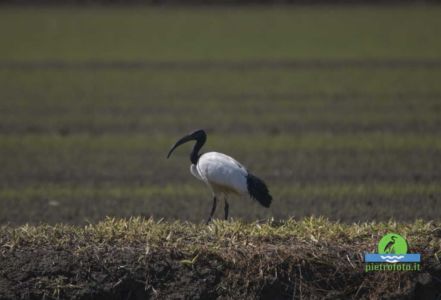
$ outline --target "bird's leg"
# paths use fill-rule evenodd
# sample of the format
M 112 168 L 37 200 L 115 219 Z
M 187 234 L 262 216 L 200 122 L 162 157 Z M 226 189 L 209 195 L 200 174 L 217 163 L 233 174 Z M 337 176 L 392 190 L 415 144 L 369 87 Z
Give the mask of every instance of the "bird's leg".
M 225 200 L 224 198 L 225 202 L 224 210 L 225 214 L 225 220 L 228 220 L 229 206 L 229 204 L 227 199 L 225 196 Z
M 212 220 L 214 213 L 216 209 L 217 201 L 216 196 L 213 196 L 213 204 L 211 212 L 209 217 L 207 221 L 207 224 L 210 223 L 211 219 Z

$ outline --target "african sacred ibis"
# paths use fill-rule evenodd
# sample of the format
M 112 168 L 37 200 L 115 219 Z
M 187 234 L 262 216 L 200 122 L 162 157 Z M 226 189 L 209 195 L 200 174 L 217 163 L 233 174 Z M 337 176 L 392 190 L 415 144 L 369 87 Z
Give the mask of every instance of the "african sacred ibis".
M 215 152 L 210 152 L 199 155 L 199 151 L 206 141 L 206 134 L 204 130 L 198 130 L 179 139 L 170 150 L 167 156 L 168 159 L 173 151 L 179 146 L 194 139 L 196 142 L 190 155 L 190 160 L 192 164 L 189 171 L 198 179 L 205 182 L 211 190 L 213 195 L 213 205 L 207 223 L 211 221 L 215 212 L 218 198 L 224 194 L 225 204 L 224 211 L 226 220 L 228 217 L 229 204 L 226 197 L 230 194 L 240 195 L 247 195 L 256 200 L 263 206 L 268 208 L 271 204 L 272 198 L 265 183 L 257 177 L 249 173 L 244 166 L 231 157 L 221 153 Z

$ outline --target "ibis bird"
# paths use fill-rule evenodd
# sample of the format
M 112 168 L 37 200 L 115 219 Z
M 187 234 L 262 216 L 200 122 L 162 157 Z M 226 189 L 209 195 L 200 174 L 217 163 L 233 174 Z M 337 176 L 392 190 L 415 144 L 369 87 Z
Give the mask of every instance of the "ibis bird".
M 179 146 L 190 141 L 195 141 L 195 144 L 190 154 L 190 160 L 191 162 L 190 171 L 193 176 L 202 181 L 210 188 L 213 196 L 213 205 L 208 219 L 207 224 L 211 221 L 215 212 L 218 198 L 223 194 L 225 203 L 224 209 L 225 219 L 228 220 L 229 205 L 227 197 L 229 195 L 248 196 L 256 200 L 263 206 L 268 208 L 271 204 L 272 198 L 266 185 L 261 179 L 248 172 L 244 166 L 231 157 L 221 153 L 215 152 L 209 152 L 201 154 L 199 152 L 202 147 L 206 142 L 207 136 L 204 130 L 198 130 L 190 134 L 184 136 L 175 143 L 168 153 L 167 158 L 169 158 L 173 151 Z

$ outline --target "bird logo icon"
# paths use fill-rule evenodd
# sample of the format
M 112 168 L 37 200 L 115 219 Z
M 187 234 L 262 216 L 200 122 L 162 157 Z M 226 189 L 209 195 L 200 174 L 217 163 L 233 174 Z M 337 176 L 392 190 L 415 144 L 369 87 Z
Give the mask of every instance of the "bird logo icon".
M 390 233 L 383 236 L 378 245 L 378 253 L 381 254 L 394 254 L 398 255 L 402 254 L 406 254 L 408 249 L 407 241 L 401 235 L 394 233 Z
M 380 239 L 378 246 L 378 253 L 365 253 L 364 257 L 365 265 L 365 272 L 391 270 L 395 271 L 412 271 L 410 270 L 420 271 L 421 253 L 408 253 L 408 244 L 406 239 L 401 235 L 394 233 L 388 233 Z

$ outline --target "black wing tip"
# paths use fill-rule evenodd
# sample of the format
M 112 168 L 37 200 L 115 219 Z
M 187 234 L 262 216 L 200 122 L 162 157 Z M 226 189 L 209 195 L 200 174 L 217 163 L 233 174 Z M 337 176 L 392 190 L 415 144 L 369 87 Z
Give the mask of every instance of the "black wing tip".
M 247 174 L 247 186 L 250 197 L 256 200 L 263 206 L 267 208 L 269 208 L 271 204 L 272 200 L 272 198 L 266 185 L 261 179 L 251 174 Z

